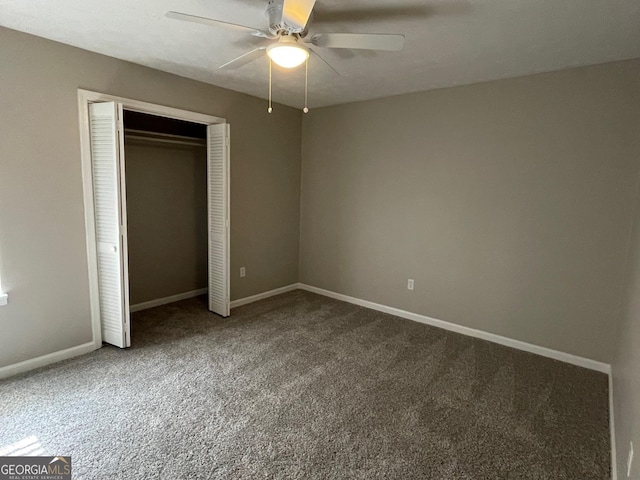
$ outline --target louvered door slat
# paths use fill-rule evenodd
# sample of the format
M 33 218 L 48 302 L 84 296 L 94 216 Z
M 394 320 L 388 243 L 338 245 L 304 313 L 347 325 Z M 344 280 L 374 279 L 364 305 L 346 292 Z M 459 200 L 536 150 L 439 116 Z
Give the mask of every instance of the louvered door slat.
M 208 125 L 208 219 L 209 241 L 208 261 L 209 279 L 209 310 L 225 317 L 229 315 L 229 212 L 229 129 L 229 124 Z

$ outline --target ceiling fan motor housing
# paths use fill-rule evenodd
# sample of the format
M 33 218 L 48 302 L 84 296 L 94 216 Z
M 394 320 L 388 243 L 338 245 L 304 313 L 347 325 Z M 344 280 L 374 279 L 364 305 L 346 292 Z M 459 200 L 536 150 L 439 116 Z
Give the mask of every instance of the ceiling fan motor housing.
M 298 28 L 292 27 L 283 22 L 283 4 L 284 0 L 269 0 L 265 11 L 268 21 L 268 28 L 270 33 L 277 36 L 296 34 L 299 38 L 303 38 L 308 34 L 308 30 L 307 26 L 302 30 Z M 311 22 L 311 17 L 307 23 L 307 25 Z

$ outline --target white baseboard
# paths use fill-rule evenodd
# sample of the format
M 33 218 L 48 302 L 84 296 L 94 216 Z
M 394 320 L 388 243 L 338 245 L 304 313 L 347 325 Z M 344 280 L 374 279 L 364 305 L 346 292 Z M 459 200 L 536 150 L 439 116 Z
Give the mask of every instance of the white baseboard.
M 130 305 L 130 311 L 131 313 L 167 304 L 182 300 L 191 298 L 208 293 L 208 288 L 203 288 L 201 289 L 195 290 L 174 295 L 140 303 L 134 305 Z
M 615 430 L 614 407 L 613 384 L 613 372 L 609 372 L 609 421 L 610 425 L 611 447 L 611 480 L 617 480 L 617 460 L 616 441 Z
M 230 304 L 230 308 L 235 308 L 264 299 L 298 289 L 300 288 L 300 284 L 296 283 L 258 294 L 240 299 L 232 301 Z
M 88 343 L 83 344 L 63 350 L 10 365 L 0 368 L 0 379 L 6 378 L 11 376 L 64 360 L 91 352 L 97 349 L 93 341 Z
M 582 367 L 608 374 L 611 370 L 611 366 L 605 363 L 563 352 L 494 334 L 414 313 L 345 295 L 304 284 L 299 284 L 299 288 L 311 292 L 386 313 L 432 326 L 496 343 L 520 350 L 532 353 Z

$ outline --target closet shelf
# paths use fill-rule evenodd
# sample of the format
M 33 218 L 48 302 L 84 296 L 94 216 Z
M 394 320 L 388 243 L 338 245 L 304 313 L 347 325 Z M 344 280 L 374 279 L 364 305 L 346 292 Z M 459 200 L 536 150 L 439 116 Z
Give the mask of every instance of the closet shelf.
M 206 146 L 207 144 L 206 139 L 201 139 L 190 137 L 169 134 L 150 132 L 142 130 L 126 129 L 125 127 L 125 139 L 140 140 L 169 144 L 173 144 L 197 146 Z

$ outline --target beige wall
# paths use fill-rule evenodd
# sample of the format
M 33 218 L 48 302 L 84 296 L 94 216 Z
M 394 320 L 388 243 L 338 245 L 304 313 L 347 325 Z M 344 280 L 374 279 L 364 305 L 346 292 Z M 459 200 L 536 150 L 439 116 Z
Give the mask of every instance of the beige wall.
M 130 304 L 136 304 L 207 287 L 207 167 L 206 146 L 195 146 L 161 143 L 145 140 L 132 140 L 127 138 L 125 142 L 125 155 L 126 171 Z
M 315 110 L 303 118 L 303 145 L 300 278 L 303 283 L 608 363 L 612 360 L 640 152 L 640 61 L 631 61 L 421 93 Z M 407 278 L 415 278 L 415 291 L 407 291 Z
M 1 28 L 0 87 L 0 275 L 11 302 L 0 310 L 0 367 L 91 341 L 91 335 L 76 89 L 83 88 L 224 117 L 232 124 L 231 207 L 232 299 L 242 298 L 298 281 L 602 361 L 613 360 L 640 147 L 640 112 L 639 61 L 624 62 L 314 110 L 302 121 L 299 111 L 281 106 L 269 117 L 262 100 Z M 620 408 L 636 398 L 623 355 L 618 359 L 621 387 Z M 628 351 L 636 323 L 633 304 L 628 307 L 621 351 Z M 302 188 L 300 192 L 300 141 L 304 146 Z M 416 291 L 406 290 L 406 278 L 415 278 Z M 248 267 L 245 280 L 236 275 L 240 266 Z
M 631 479 L 640 480 L 640 196 L 637 203 L 635 226 L 628 261 L 627 289 L 623 304 L 621 324 L 618 339 L 616 356 L 612 366 L 613 376 L 614 405 L 618 478 L 626 478 L 627 468 L 627 462 L 630 440 L 634 443 L 635 455 Z
M 0 28 L 0 238 L 0 271 L 3 287 L 9 294 L 9 305 L 0 308 L 0 367 L 71 347 L 91 341 L 91 327 L 79 136 L 77 89 L 82 88 L 227 118 L 231 126 L 231 238 L 232 300 L 296 282 L 298 277 L 300 160 L 301 114 L 296 110 L 280 106 L 270 117 L 262 100 L 2 28 Z M 240 266 L 247 266 L 247 277 L 241 280 L 237 274 Z

